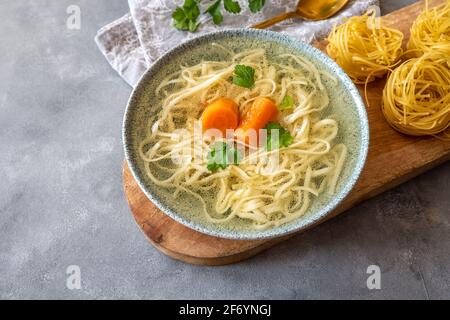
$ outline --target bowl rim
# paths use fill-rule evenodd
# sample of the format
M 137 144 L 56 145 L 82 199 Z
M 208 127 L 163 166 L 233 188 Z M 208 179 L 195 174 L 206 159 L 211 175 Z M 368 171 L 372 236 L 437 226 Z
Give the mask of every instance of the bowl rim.
M 149 67 L 140 78 L 134 88 L 128 100 L 122 124 L 122 139 L 126 160 L 133 177 L 148 199 L 162 212 L 177 222 L 191 229 L 210 236 L 235 240 L 259 240 L 283 237 L 313 227 L 321 222 L 345 199 L 356 184 L 364 167 L 368 155 L 370 135 L 368 118 L 366 108 L 358 89 L 341 67 L 326 54 L 311 45 L 282 33 L 265 30 L 241 28 L 235 28 L 209 32 L 181 43 L 166 52 Z M 205 41 L 219 37 L 227 37 L 231 35 L 239 37 L 245 37 L 252 36 L 262 41 L 268 41 L 281 42 L 285 45 L 293 46 L 296 51 L 309 51 L 325 64 L 329 65 L 356 105 L 356 109 L 361 130 L 360 135 L 361 141 L 356 160 L 355 168 L 340 191 L 336 194 L 320 208 L 313 213 L 311 218 L 306 219 L 298 218 L 288 224 L 259 231 L 235 231 L 227 229 L 213 230 L 201 224 L 186 218 L 169 208 L 161 201 L 154 196 L 152 191 L 145 184 L 138 173 L 137 167 L 132 158 L 132 151 L 129 139 L 132 131 L 130 127 L 132 110 L 137 97 L 146 85 L 145 79 L 151 74 L 159 71 L 172 56 L 189 49 L 196 42 L 201 43 Z

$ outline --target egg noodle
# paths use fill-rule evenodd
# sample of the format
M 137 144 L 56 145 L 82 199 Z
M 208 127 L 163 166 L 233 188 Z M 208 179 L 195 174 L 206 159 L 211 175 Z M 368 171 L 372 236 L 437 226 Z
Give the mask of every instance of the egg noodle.
M 327 39 L 328 40 L 327 53 L 331 57 L 339 64 L 350 77 L 354 83 L 361 84 L 366 84 L 374 80 L 378 77 L 383 77 L 387 72 L 392 70 L 399 62 L 399 60 L 403 53 L 402 44 L 404 36 L 402 32 L 382 25 L 381 19 L 376 17 L 376 11 L 360 16 L 355 16 L 347 19 L 345 23 L 334 27 Z
M 269 60 L 264 49 L 257 49 L 237 53 L 213 43 L 231 57 L 225 61 L 205 61 L 193 66 L 182 66 L 179 72 L 172 74 L 162 81 L 156 91 L 162 102 L 160 113 L 150 120 L 148 137 L 140 143 L 140 156 L 144 162 L 147 175 L 156 185 L 173 190 L 173 196 L 177 197 L 182 193 L 189 193 L 199 202 L 207 219 L 215 223 L 224 223 L 239 218 L 253 222 L 253 229 L 263 229 L 278 226 L 293 220 L 305 214 L 314 199 L 323 193 L 334 194 L 347 156 L 347 146 L 335 142 L 338 132 L 338 122 L 331 116 L 322 118 L 329 104 L 329 97 L 322 79 L 337 82 L 332 76 L 317 68 L 307 60 L 291 54 L 285 54 L 278 57 L 277 62 Z M 206 167 L 206 158 L 215 140 L 197 130 L 205 105 L 220 97 L 227 97 L 237 102 L 241 114 L 245 112 L 257 97 L 270 97 L 278 106 L 286 95 L 290 95 L 295 103 L 291 110 L 280 111 L 278 121 L 293 136 L 293 142 L 289 146 L 270 151 L 260 146 L 244 145 L 246 151 L 237 165 L 230 165 L 223 169 L 211 172 Z M 233 84 L 229 79 L 238 63 L 255 69 L 255 84 L 253 88 L 247 89 Z
M 434 47 L 438 47 L 450 43 L 450 0 L 446 0 L 446 2 L 438 6 L 431 9 L 429 7 L 429 1 L 427 0 L 425 10 L 419 15 L 411 28 L 411 36 L 408 45 L 408 53 L 417 57 Z
M 395 69 L 389 77 L 383 93 L 383 112 L 387 120 L 393 128 L 403 133 L 416 136 L 427 135 L 439 135 L 440 138 L 449 139 L 450 135 L 447 129 L 450 127 L 450 43 L 433 48 L 418 58 L 410 59 Z

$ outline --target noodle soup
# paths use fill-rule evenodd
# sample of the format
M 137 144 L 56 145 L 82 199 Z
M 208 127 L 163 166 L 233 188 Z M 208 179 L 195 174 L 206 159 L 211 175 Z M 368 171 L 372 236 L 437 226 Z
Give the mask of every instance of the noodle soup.
M 358 168 L 363 144 L 359 111 L 355 106 L 355 98 L 342 83 L 332 66 L 317 62 L 313 54 L 299 54 L 298 49 L 276 41 L 265 41 L 250 36 L 236 41 L 237 34 L 201 42 L 185 52 L 170 57 L 170 64 L 164 67 L 164 72 L 158 72 L 143 80 L 148 82 L 139 95 L 135 95 L 137 112 L 128 120 L 133 129 L 130 138 L 133 161 L 137 163 L 135 175 L 142 179 L 145 189 L 152 190 L 152 199 L 185 223 L 198 230 L 228 237 L 266 233 L 271 234 L 272 230 L 291 228 L 300 221 L 306 224 L 317 218 L 315 214 L 335 200 L 342 197 L 343 188 Z

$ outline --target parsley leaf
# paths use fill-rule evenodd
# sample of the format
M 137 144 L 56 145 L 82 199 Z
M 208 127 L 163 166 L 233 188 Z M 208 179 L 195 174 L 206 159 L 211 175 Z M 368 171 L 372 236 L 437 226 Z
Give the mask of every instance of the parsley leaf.
M 231 13 L 236 14 L 241 12 L 241 8 L 239 4 L 239 2 L 231 0 L 224 0 L 224 7 L 226 11 Z
M 208 13 L 212 16 L 214 24 L 218 25 L 222 23 L 223 19 L 223 16 L 221 10 L 221 4 L 222 0 L 217 0 L 217 1 L 210 5 L 204 13 Z M 224 2 L 224 7 L 226 11 L 231 13 L 236 14 L 241 12 L 241 8 L 238 2 L 233 0 L 223 0 Z
M 293 138 L 289 132 L 280 125 L 276 123 L 275 123 L 270 122 L 265 128 L 267 131 L 267 138 L 266 147 L 267 151 L 271 151 L 283 147 L 287 147 L 293 143 Z M 273 134 L 276 129 L 278 132 L 278 134 Z
M 192 20 L 196 20 L 200 14 L 200 10 L 198 5 L 197 0 L 185 0 L 183 7 L 187 15 L 188 19 Z
M 177 7 L 172 14 L 173 26 L 179 30 L 187 30 L 191 32 L 195 32 L 200 24 L 196 21 L 200 14 L 200 10 L 198 4 L 196 0 L 185 0 L 182 7 Z
M 183 8 L 179 7 L 177 7 L 175 11 L 172 14 L 172 18 L 177 22 L 181 21 L 186 18 L 186 16 Z
M 214 24 L 219 25 L 223 20 L 223 16 L 221 12 L 221 0 L 217 0 L 216 2 L 212 4 L 207 8 L 206 13 L 208 13 L 212 16 Z
M 294 106 L 294 100 L 292 96 L 286 95 L 285 95 L 280 105 L 279 104 L 279 109 L 281 110 L 285 110 L 292 109 Z
M 248 0 L 249 8 L 252 13 L 256 13 L 260 11 L 264 6 L 265 4 L 265 0 Z
M 200 24 L 201 23 L 197 22 L 191 20 L 188 25 L 188 29 L 190 32 L 194 32 L 197 31 L 198 27 Z
M 234 73 L 232 77 L 232 80 L 234 84 L 245 88 L 252 88 L 254 85 L 255 81 L 254 79 L 255 71 L 252 67 L 243 65 L 236 65 L 235 68 Z
M 183 5 L 176 8 L 174 12 L 172 13 L 173 25 L 176 29 L 186 31 L 195 32 L 198 28 L 200 24 L 197 20 L 200 14 L 199 4 L 201 0 L 184 0 Z M 204 12 L 210 14 L 213 19 L 213 23 L 217 25 L 221 24 L 223 21 L 223 16 L 221 10 L 221 6 L 222 0 L 213 0 L 214 2 Z M 238 1 L 234 0 L 223 0 L 223 6 L 226 11 L 233 14 L 237 14 L 241 12 L 241 7 Z M 265 4 L 265 0 L 248 0 L 248 5 L 252 14 L 260 11 Z
M 210 171 L 215 171 L 219 169 L 225 169 L 228 165 L 233 164 L 237 164 L 241 161 L 241 156 L 238 150 L 234 147 L 230 147 L 227 143 L 223 142 L 218 142 L 213 145 L 207 157 L 208 161 L 207 164 L 207 169 Z

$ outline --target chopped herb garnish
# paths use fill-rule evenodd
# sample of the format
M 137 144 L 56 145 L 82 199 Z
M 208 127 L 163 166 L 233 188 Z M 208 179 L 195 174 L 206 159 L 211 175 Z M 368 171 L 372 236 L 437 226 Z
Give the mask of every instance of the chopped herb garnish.
M 267 138 L 266 147 L 267 151 L 271 151 L 283 147 L 287 147 L 292 144 L 293 138 L 289 132 L 280 125 L 276 123 L 269 123 L 265 128 L 267 131 Z M 273 133 L 277 132 L 277 134 Z
M 245 88 L 252 88 L 254 85 L 255 81 L 254 79 L 255 71 L 252 67 L 243 65 L 236 65 L 235 68 L 234 73 L 232 77 L 232 80 L 234 84 Z
M 292 96 L 286 95 L 285 95 L 280 105 L 279 106 L 279 110 L 285 110 L 292 109 L 294 106 L 294 100 Z
M 240 162 L 241 158 L 240 154 L 237 148 L 233 147 L 230 147 L 227 143 L 223 142 L 217 142 L 212 146 L 211 150 L 208 155 L 207 160 L 208 160 L 207 165 L 207 169 L 210 171 L 215 171 L 219 169 L 225 169 L 228 165 L 232 165 L 232 164 L 236 165 Z
M 250 0 L 248 1 L 250 10 L 253 13 L 259 12 L 264 6 L 265 4 L 265 0 Z

